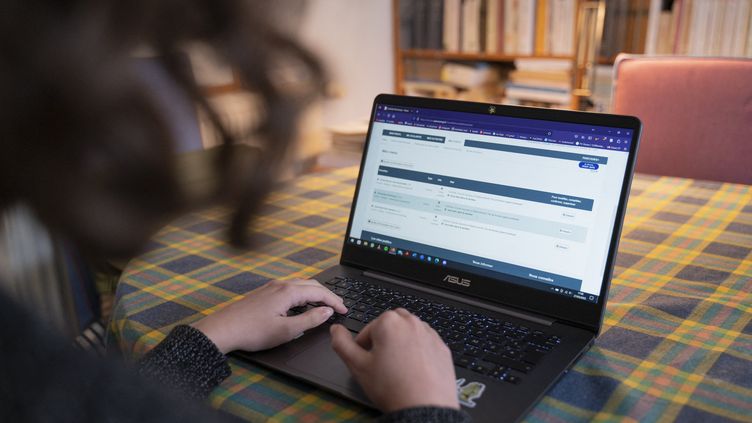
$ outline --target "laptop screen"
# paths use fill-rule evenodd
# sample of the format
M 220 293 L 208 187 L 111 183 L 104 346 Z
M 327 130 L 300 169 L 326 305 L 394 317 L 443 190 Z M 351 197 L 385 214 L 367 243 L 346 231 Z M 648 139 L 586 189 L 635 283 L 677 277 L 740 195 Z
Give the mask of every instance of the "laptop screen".
M 360 186 L 347 242 L 354 246 L 433 266 L 445 267 L 549 292 L 587 302 L 598 303 L 633 133 L 630 129 L 423 108 L 376 104 Z M 447 281 L 461 286 L 463 278 Z

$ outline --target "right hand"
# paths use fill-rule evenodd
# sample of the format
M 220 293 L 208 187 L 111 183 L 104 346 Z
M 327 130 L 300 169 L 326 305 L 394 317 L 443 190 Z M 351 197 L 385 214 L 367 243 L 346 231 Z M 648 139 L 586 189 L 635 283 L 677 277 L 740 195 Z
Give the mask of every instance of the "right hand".
M 204 333 L 217 347 L 223 354 L 234 350 L 257 351 L 271 348 L 294 339 L 305 331 L 324 323 L 334 312 L 343 313 L 347 311 L 342 299 L 314 280 L 290 280 L 288 281 L 271 281 L 240 299 L 194 323 L 193 327 Z M 324 303 L 324 306 L 316 307 L 296 316 L 287 316 L 287 312 L 290 308 L 316 302 Z
M 384 412 L 391 412 L 402 409 L 423 406 L 432 406 L 459 409 L 456 384 L 456 378 L 450 351 L 437 333 L 424 322 L 404 309 L 399 309 L 392 311 L 387 311 L 363 329 L 354 339 L 346 328 L 340 325 L 331 325 L 332 347 L 345 363 L 375 405 Z

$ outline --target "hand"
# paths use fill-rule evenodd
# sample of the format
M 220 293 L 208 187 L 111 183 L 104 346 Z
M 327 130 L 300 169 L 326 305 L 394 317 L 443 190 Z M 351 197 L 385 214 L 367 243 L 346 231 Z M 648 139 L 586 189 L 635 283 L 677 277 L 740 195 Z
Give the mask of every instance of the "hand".
M 404 309 L 398 309 L 394 311 L 387 311 L 367 326 L 353 339 L 348 330 L 340 325 L 332 325 L 331 330 L 333 348 L 346 364 L 367 395 L 379 409 L 385 412 L 420 406 L 434 406 L 458 409 L 459 405 L 457 396 L 456 379 L 450 351 L 438 335 L 432 328 Z
M 274 280 L 256 289 L 241 299 L 191 325 L 202 332 L 224 353 L 235 350 L 257 351 L 271 348 L 287 342 L 301 335 L 304 331 L 322 324 L 332 315 L 333 311 L 344 314 L 347 310 L 342 299 L 314 280 L 296 280 L 282 281 Z M 294 307 L 317 302 L 326 304 L 326 306 L 317 307 L 296 316 L 287 316 L 288 309 Z

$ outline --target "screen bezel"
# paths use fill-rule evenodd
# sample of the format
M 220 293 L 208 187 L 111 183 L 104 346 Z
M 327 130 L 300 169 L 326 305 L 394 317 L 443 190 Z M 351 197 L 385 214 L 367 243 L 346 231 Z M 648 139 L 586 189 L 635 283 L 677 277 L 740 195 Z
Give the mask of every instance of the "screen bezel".
M 598 333 L 601 326 L 621 231 L 641 133 L 641 122 L 635 117 L 629 116 L 480 103 L 380 94 L 373 101 L 370 121 L 348 223 L 343 242 L 340 264 L 372 270 L 400 277 L 446 291 L 456 292 L 497 304 L 521 309 L 571 323 Z M 347 242 L 352 227 L 356 201 L 358 197 L 370 143 L 377 105 L 425 108 L 489 115 L 502 116 L 610 127 L 632 130 L 632 138 L 611 238 L 598 303 L 592 303 L 508 282 L 499 286 L 499 280 L 468 272 L 428 264 L 352 245 Z M 442 281 L 447 274 L 473 280 L 470 287 L 462 287 Z

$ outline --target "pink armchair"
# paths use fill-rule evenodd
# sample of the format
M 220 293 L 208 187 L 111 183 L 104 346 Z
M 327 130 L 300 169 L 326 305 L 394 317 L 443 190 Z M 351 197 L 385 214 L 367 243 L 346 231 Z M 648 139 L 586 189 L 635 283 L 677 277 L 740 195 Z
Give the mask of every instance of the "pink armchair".
M 617 58 L 614 69 L 613 113 L 637 116 L 642 120 L 644 127 L 636 168 L 637 172 L 729 182 L 752 184 L 752 59 L 677 57 L 648 57 L 622 54 Z

